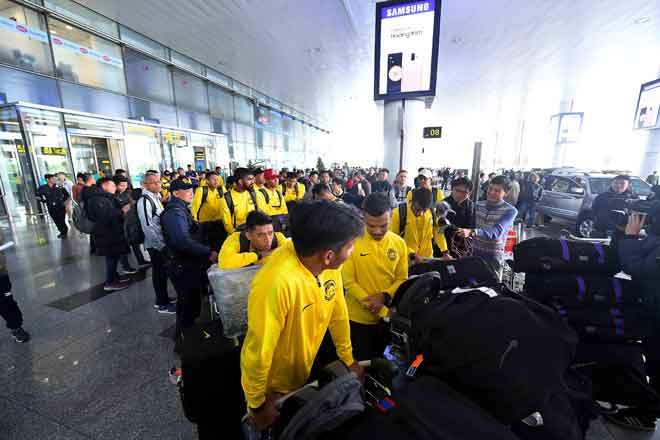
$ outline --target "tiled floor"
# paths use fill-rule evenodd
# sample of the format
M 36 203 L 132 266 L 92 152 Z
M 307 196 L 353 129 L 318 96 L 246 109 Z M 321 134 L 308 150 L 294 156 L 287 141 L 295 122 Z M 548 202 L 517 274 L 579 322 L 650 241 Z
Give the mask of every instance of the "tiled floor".
M 103 296 L 74 308 L 75 302 L 63 299 L 78 293 L 92 291 L 103 281 L 103 257 L 89 256 L 87 238 L 75 234 L 65 241 L 58 240 L 52 225 L 22 225 L 3 230 L 6 240 L 13 239 L 18 245 L 8 253 L 14 294 L 24 314 L 26 328 L 34 337 L 28 344 L 16 344 L 6 331 L 0 330 L 0 439 L 5 440 L 168 439 L 197 439 L 195 428 L 184 418 L 176 388 L 169 383 L 166 372 L 177 361 L 171 340 L 159 335 L 173 325 L 174 317 L 158 315 L 153 308 L 153 297 L 148 270 L 145 278 L 124 291 Z M 616 427 L 598 422 L 592 426 L 589 440 L 660 439 L 660 434 L 642 434 L 626 432 Z M 563 226 L 550 225 L 540 233 L 555 236 Z M 57 308 L 52 306 L 65 303 L 69 306 Z

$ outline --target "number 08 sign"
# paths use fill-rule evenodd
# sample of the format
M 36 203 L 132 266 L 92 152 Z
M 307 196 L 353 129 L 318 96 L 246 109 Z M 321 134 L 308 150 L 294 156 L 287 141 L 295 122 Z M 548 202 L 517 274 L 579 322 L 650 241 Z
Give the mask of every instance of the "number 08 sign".
M 391 100 L 435 95 L 436 83 L 441 0 L 408 1 L 394 0 L 376 4 L 375 80 L 374 95 L 376 100 Z

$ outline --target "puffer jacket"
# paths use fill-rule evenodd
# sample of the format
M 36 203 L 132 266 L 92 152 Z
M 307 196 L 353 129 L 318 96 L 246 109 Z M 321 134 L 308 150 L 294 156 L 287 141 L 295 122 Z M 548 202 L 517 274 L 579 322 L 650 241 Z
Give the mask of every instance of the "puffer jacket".
M 108 193 L 98 186 L 94 186 L 83 192 L 83 199 L 84 205 L 90 219 L 96 223 L 92 232 L 94 238 L 96 249 L 96 254 L 100 256 L 118 256 L 126 254 L 130 251 L 125 239 L 123 226 L 124 216 L 119 206 L 119 203 L 114 194 Z

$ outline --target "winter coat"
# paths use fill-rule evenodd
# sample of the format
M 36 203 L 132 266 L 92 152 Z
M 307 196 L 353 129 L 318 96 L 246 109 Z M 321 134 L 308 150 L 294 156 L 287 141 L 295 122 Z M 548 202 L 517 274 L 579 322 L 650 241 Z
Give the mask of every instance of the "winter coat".
M 119 203 L 114 194 L 107 193 L 100 187 L 94 186 L 83 192 L 83 201 L 89 217 L 95 224 L 92 234 L 96 248 L 96 254 L 100 256 L 120 256 L 129 253 L 129 248 L 124 235 L 124 227 L 123 229 L 124 216 L 120 208 Z

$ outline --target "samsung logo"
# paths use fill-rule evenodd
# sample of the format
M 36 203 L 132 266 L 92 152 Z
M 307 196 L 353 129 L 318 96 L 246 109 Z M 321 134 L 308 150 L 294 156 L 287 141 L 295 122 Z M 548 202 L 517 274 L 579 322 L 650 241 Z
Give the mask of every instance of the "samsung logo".
M 431 2 L 421 2 L 419 3 L 414 3 L 405 5 L 395 6 L 388 8 L 384 10 L 383 18 L 392 18 L 401 16 L 421 13 L 428 12 L 432 10 Z

